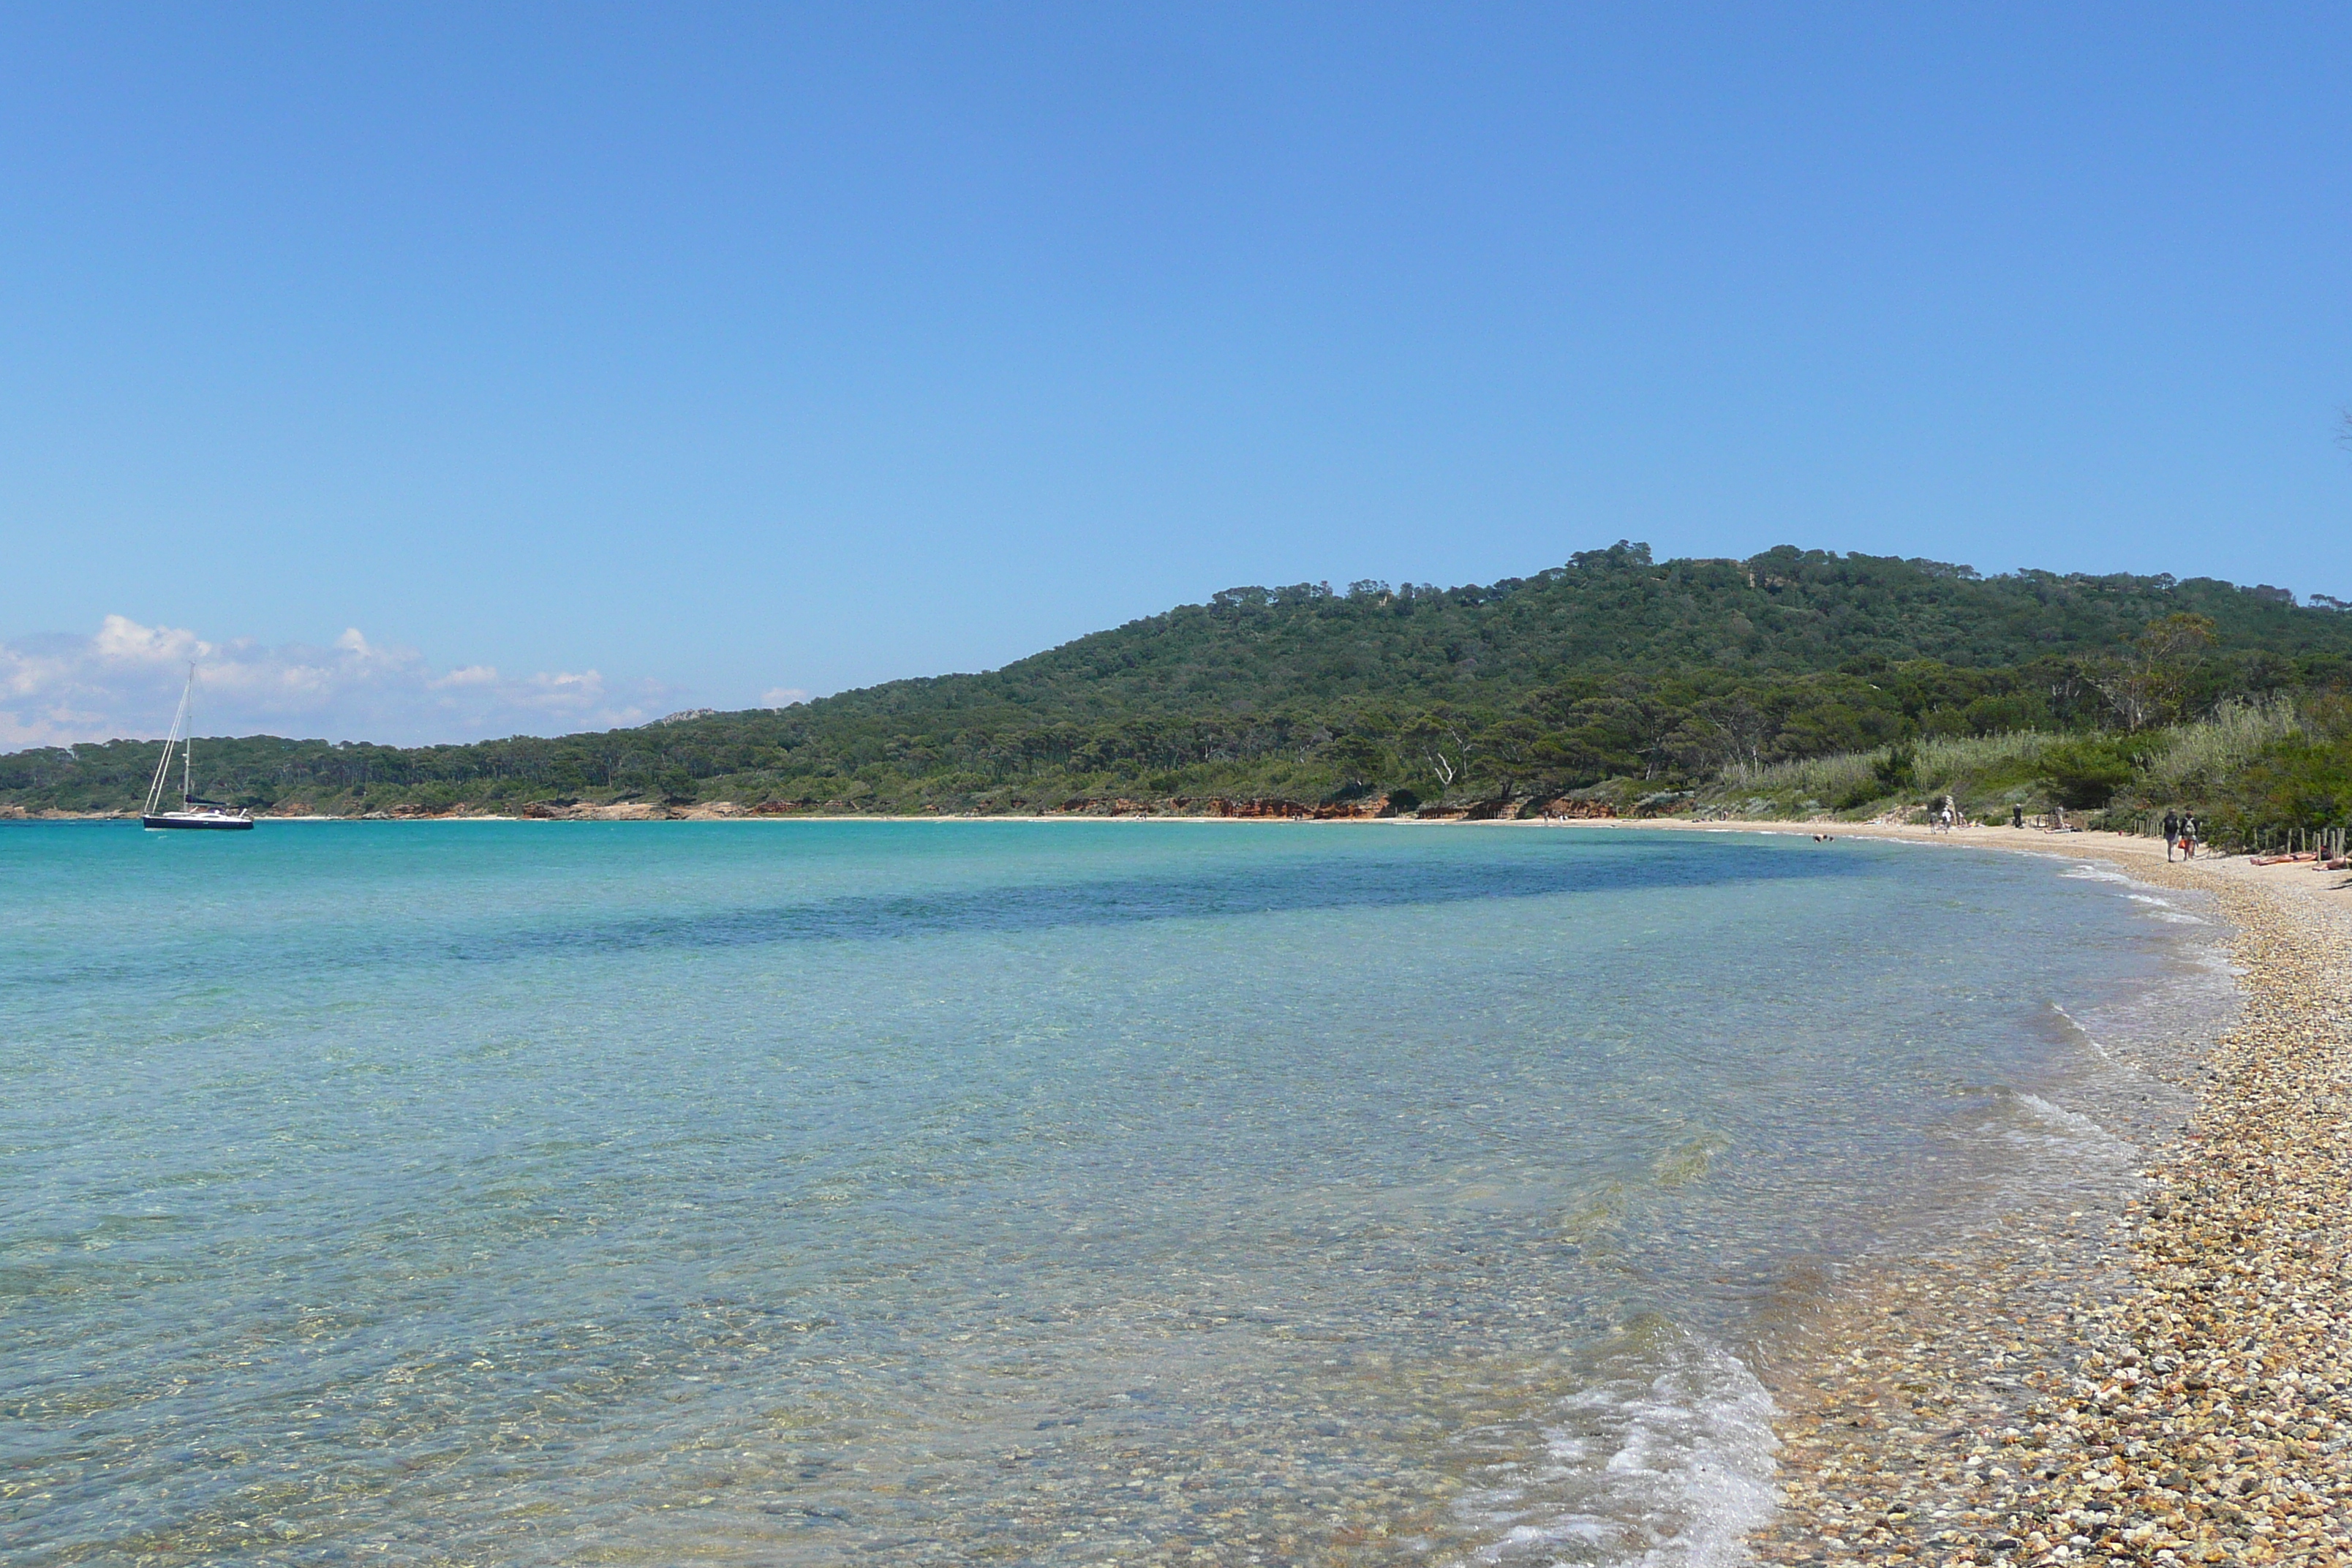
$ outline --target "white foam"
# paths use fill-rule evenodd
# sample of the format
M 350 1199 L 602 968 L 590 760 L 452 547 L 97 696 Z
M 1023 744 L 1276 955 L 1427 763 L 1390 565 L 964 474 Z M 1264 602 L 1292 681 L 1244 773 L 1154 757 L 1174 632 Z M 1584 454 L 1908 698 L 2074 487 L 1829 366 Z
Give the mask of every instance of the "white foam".
M 1558 1549 L 1581 1547 L 1575 1560 L 1641 1564 L 1645 1568 L 1723 1568 L 1747 1560 L 1745 1539 L 1769 1520 L 1777 1505 L 1772 1399 L 1746 1364 L 1719 1347 L 1677 1339 L 1660 1368 L 1654 1358 L 1644 1373 L 1604 1380 L 1562 1401 L 1560 1424 L 1546 1431 L 1548 1466 L 1530 1479 L 1547 1501 L 1530 1508 L 1525 1487 L 1497 1488 L 1464 1500 L 1465 1510 L 1501 1533 L 1468 1561 L 1494 1564 L 1564 1562 Z
M 2133 1146 L 2088 1117 L 2066 1110 L 2031 1092 L 2012 1091 L 2012 1100 L 2039 1122 L 2074 1142 L 2103 1153 L 2131 1153 Z
M 2208 923 L 2205 920 L 2178 910 L 2169 900 L 2144 893 L 2130 893 L 2124 896 L 2131 901 L 2151 907 L 2145 912 L 2151 918 L 2171 923 L 2203 925 Z
M 2104 1061 L 2115 1062 L 2116 1058 L 2084 1025 L 2063 1006 L 2053 1002 L 2049 1005 L 2053 1012 L 2074 1030 Z M 2127 1065 L 2117 1063 L 2128 1070 L 2138 1071 Z

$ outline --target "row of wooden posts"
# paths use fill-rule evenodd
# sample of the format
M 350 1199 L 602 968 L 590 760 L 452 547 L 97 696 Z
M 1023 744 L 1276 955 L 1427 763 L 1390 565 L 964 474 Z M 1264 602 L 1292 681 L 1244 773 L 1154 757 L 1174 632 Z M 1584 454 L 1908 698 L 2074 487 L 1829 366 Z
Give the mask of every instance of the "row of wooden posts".
M 2343 858 L 2352 842 L 2352 828 L 2340 825 L 2313 829 L 2298 827 L 2258 830 L 2251 847 L 2255 854 L 2315 851 L 2324 858 Z M 2161 834 L 2161 817 L 2154 813 L 2143 817 L 2142 832 L 2147 837 L 2156 837 Z
M 2259 830 L 2251 849 L 2257 854 L 2317 852 L 2323 859 L 2339 858 L 2345 854 L 2347 840 L 2347 828 L 2340 826 L 2315 829 L 2293 828 Z
M 2347 844 L 2347 827 L 2338 826 L 2307 832 L 2299 828 L 2258 834 L 2258 839 L 2271 842 L 2258 842 L 2255 852 L 2316 850 L 2324 859 L 2340 858 L 2345 855 Z

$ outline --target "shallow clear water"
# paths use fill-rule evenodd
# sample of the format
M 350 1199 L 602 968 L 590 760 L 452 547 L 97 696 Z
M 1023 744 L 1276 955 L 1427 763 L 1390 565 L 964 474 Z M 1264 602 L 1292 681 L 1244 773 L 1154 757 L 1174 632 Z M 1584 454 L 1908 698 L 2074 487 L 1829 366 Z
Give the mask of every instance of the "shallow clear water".
M 2130 1148 L 2066 1108 L 2104 1055 L 2091 1037 L 2180 958 L 2187 911 L 2051 860 L 1775 837 L 1549 828 L 950 823 L 269 825 L 233 837 L 68 824 L 0 828 L 0 1562 L 566 1563 L 1719 1562 L 1770 1500 L 1769 1404 L 1749 1368 L 1759 1347 L 1857 1255 L 1908 1246 L 2017 1187 L 2120 1169 Z

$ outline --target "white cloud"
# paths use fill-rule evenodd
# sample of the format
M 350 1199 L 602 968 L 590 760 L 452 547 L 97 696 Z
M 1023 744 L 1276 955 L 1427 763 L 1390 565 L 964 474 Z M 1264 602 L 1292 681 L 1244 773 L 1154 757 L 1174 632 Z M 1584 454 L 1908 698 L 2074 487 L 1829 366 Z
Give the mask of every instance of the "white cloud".
M 331 647 L 206 641 L 187 629 L 144 626 L 121 616 L 107 616 L 95 636 L 48 634 L 0 642 L 0 750 L 160 734 L 167 728 L 190 662 L 198 666 L 197 725 L 200 734 L 274 733 L 296 738 L 364 739 L 405 744 L 618 727 L 640 723 L 682 706 L 683 691 L 651 679 L 613 684 L 595 669 L 507 677 L 491 665 L 472 665 L 437 673 L 416 649 L 373 643 L 356 627 L 346 629 Z
M 807 700 L 809 693 L 803 689 L 778 687 L 771 689 L 761 695 L 758 706 L 773 709 L 791 706 Z
M 214 648 L 183 629 L 143 626 L 121 616 L 105 616 L 100 632 L 91 641 L 92 651 L 100 658 L 111 662 L 131 664 L 181 663 L 210 654 Z

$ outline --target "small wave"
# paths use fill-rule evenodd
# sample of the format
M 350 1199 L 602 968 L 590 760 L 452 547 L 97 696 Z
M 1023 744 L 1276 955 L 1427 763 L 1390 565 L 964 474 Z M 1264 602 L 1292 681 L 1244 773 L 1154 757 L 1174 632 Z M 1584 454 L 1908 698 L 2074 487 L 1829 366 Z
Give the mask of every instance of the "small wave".
M 2063 878 L 2075 879 L 2089 879 L 2134 885 L 2137 880 L 2126 874 L 2088 862 L 2075 862 L 2061 874 Z
M 2150 907 L 2144 912 L 2150 918 L 2171 923 L 2203 925 L 2210 923 L 2204 920 L 2179 910 L 2170 900 L 2150 894 L 2135 892 L 2123 895 L 2130 901 Z
M 2088 1117 L 2066 1110 L 2031 1092 L 2011 1091 L 2010 1098 L 2036 1122 L 2062 1135 L 2066 1141 L 2103 1153 L 2131 1153 L 2133 1146 Z
M 1464 1508 L 1499 1535 L 1468 1560 L 1482 1564 L 1591 1563 L 1659 1568 L 1720 1568 L 1748 1560 L 1744 1542 L 1776 1510 L 1774 1405 L 1769 1394 L 1744 1363 L 1722 1349 L 1655 1324 L 1613 1376 L 1605 1366 L 1596 1383 L 1560 1403 L 1561 1421 L 1545 1431 L 1547 1464 L 1517 1486 L 1491 1489 L 1465 1500 Z
M 2093 1051 L 2104 1060 L 2115 1062 L 2116 1058 L 2084 1026 L 2063 1006 L 2053 1002 L 2049 1005 L 2052 1010 L 2081 1037 Z M 2117 1063 L 2132 1070 L 2126 1064 Z

